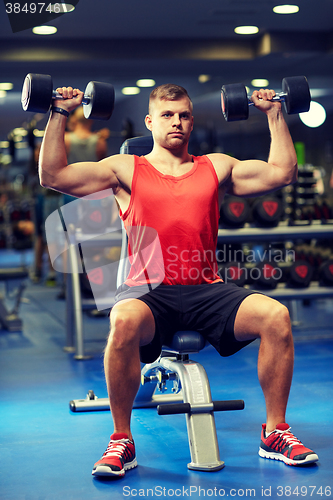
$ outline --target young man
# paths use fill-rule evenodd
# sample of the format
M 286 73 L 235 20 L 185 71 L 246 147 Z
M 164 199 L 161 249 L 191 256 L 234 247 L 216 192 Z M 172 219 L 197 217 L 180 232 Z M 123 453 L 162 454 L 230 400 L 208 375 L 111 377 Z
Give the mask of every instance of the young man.
M 162 339 L 180 329 L 196 329 L 203 334 L 222 356 L 229 356 L 259 337 L 258 374 L 266 405 L 266 423 L 262 427 L 259 455 L 263 457 L 281 460 L 290 465 L 309 464 L 318 460 L 318 456 L 306 447 L 291 433 L 285 417 L 293 369 L 293 342 L 288 309 L 271 298 L 222 282 L 217 273 L 215 252 L 217 239 L 219 208 L 226 192 L 245 197 L 261 195 L 290 184 L 297 179 L 297 160 L 292 140 L 282 114 L 280 103 L 270 101 L 275 94 L 273 90 L 253 91 L 253 104 L 267 116 L 271 139 L 268 163 L 256 160 L 241 161 L 222 154 L 193 157 L 188 152 L 188 143 L 193 126 L 192 105 L 185 88 L 169 84 L 156 88 L 150 95 L 149 110 L 144 122 L 153 135 L 154 145 L 151 153 L 143 157 L 116 154 L 99 162 L 67 163 L 64 141 L 66 114 L 81 103 L 83 94 L 80 90 L 65 87 L 58 89 L 65 99 L 55 102 L 45 133 L 40 156 L 40 181 L 42 185 L 77 197 L 112 188 L 120 209 L 120 215 L 128 232 L 133 228 L 151 228 L 158 236 L 163 265 L 156 257 L 159 253 L 156 244 L 145 246 L 145 264 L 140 266 L 134 255 L 130 275 L 117 294 L 117 301 L 110 314 L 111 327 L 105 354 L 105 372 L 114 427 L 109 445 L 103 456 L 94 466 L 92 473 L 97 476 L 123 476 L 127 470 L 137 465 L 130 423 L 133 402 L 140 384 L 140 349 L 142 361 L 153 361 L 159 355 Z M 129 240 L 138 243 L 138 235 L 129 234 Z M 147 293 L 147 281 L 151 291 Z

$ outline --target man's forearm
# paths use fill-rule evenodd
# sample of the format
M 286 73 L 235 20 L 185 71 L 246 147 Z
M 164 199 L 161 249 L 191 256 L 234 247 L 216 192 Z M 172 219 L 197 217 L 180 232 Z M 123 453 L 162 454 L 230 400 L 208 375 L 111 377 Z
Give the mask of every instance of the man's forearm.
M 291 183 L 296 181 L 297 177 L 297 158 L 293 142 L 287 125 L 282 114 L 282 110 L 278 111 L 274 110 L 274 112 L 268 114 L 268 121 L 271 137 L 271 144 L 268 162 L 282 169 L 284 174 L 286 177 L 286 183 Z
M 67 120 L 66 117 L 58 113 L 52 112 L 48 123 L 45 132 L 41 147 L 39 162 L 39 177 L 41 185 L 45 187 L 56 188 L 57 184 L 56 180 L 60 171 L 67 166 L 67 158 L 64 140 L 65 129 Z

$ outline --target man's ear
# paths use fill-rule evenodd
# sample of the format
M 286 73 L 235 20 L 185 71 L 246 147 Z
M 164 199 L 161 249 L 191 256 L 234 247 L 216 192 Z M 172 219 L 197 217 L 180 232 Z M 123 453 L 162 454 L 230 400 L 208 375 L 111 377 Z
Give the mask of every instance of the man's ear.
M 148 130 L 151 131 L 152 131 L 152 122 L 151 115 L 146 115 L 145 120 L 145 124 Z

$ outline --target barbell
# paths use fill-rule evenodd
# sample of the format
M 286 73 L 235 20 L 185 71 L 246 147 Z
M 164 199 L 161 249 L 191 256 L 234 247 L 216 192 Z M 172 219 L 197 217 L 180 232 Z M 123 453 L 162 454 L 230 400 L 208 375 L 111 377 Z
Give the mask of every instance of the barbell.
M 37 113 L 48 113 L 53 100 L 59 100 L 63 99 L 62 95 L 53 90 L 53 83 L 50 75 L 28 73 L 25 77 L 22 90 L 21 100 L 22 106 L 25 111 L 29 111 Z M 113 85 L 105 82 L 90 81 L 85 90 L 84 97 L 82 101 L 85 118 L 90 119 L 108 120 L 111 116 L 114 108 L 115 94 Z
M 296 114 L 309 111 L 311 98 L 308 82 L 305 76 L 286 77 L 282 81 L 282 92 L 276 94 L 271 101 L 283 102 L 287 114 Z M 255 105 L 247 94 L 246 87 L 241 83 L 230 84 L 223 85 L 221 89 L 221 103 L 222 111 L 226 121 L 235 121 L 248 119 L 249 113 L 249 106 Z

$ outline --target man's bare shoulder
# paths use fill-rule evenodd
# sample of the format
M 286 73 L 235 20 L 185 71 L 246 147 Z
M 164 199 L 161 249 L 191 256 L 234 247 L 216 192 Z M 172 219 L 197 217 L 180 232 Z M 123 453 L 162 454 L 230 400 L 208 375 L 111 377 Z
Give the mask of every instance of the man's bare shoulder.
M 112 165 L 112 168 L 117 168 L 118 165 L 120 169 L 123 166 L 134 166 L 134 155 L 122 154 L 117 154 L 108 157 L 101 161 L 104 161 Z
M 212 153 L 207 155 L 206 155 L 212 163 L 214 167 L 218 177 L 219 183 L 223 183 L 230 177 L 232 169 L 235 164 L 237 160 L 228 155 L 220 153 Z
M 125 154 L 117 154 L 108 157 L 102 160 L 98 163 L 105 167 L 111 169 L 115 175 L 121 174 L 124 170 L 128 172 L 129 170 L 133 171 L 134 167 L 134 156 Z
M 99 162 L 101 164 L 105 167 L 111 170 L 113 174 L 117 179 L 120 184 L 129 188 L 131 187 L 134 169 L 134 156 L 125 154 L 118 154 L 107 157 Z

